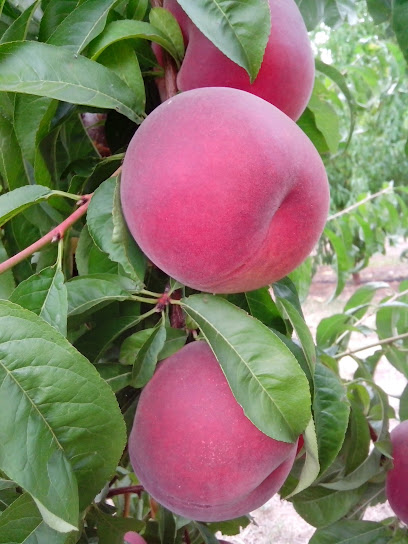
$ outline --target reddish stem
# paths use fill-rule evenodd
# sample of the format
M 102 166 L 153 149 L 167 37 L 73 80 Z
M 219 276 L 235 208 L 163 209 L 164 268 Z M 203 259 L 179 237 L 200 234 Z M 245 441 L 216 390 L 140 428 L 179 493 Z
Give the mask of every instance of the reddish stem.
M 84 195 L 78 203 L 79 208 L 60 224 L 40 239 L 9 259 L 2 263 L 0 263 L 0 274 L 6 271 L 24 260 L 50 243 L 54 243 L 62 239 L 66 231 L 86 213 L 92 194 L 88 195 Z
M 126 486 L 126 487 L 110 489 L 107 494 L 107 498 L 124 494 L 124 495 L 131 494 L 136 494 L 140 496 L 140 494 L 144 491 L 144 487 L 140 485 L 135 485 L 133 486 Z
M 185 528 L 184 535 L 185 544 L 191 544 L 190 536 L 188 530 L 186 529 Z
M 171 327 L 181 329 L 185 328 L 185 319 L 183 311 L 181 306 L 177 304 L 173 304 L 171 307 L 171 315 L 170 317 Z M 182 295 L 181 290 L 177 290 L 172 293 L 172 300 L 180 300 Z

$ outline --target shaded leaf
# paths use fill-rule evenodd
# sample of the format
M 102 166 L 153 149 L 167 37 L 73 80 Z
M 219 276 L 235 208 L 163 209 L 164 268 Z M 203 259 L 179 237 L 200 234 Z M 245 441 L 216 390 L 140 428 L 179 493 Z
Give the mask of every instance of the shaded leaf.
M 67 544 L 67 535 L 63 533 L 59 533 L 50 528 L 44 521 L 33 499 L 27 493 L 20 496 L 0 515 L 0 544 L 6 544 L 15 543 L 34 544 L 49 542 L 53 544 Z
M 24 11 L 9 27 L 5 32 L 1 38 L 0 43 L 10 42 L 15 41 L 21 40 L 25 40 L 27 35 L 28 29 L 32 18 L 35 12 L 39 5 L 40 0 L 36 0 L 33 4 Z
M 132 376 L 132 385 L 137 388 L 144 387 L 152 377 L 157 363 L 159 354 L 163 348 L 166 338 L 166 330 L 162 320 L 152 331 L 140 348 L 137 354 L 133 365 Z
M 313 409 L 315 421 L 321 473 L 328 469 L 338 454 L 342 446 L 348 425 L 350 406 L 345 389 L 339 377 L 331 370 L 319 362 L 316 364 L 314 377 L 315 385 L 315 391 L 313 403 Z
M 319 474 L 320 470 L 318 451 L 318 447 L 315 427 L 313 419 L 311 419 L 303 434 L 304 438 L 304 444 L 306 452 L 306 457 L 305 462 L 302 468 L 298 483 L 295 488 L 286 498 L 291 497 L 303 491 L 311 485 L 316 479 Z
M 11 270 L 7 270 L 7 271 L 0 274 L 0 299 L 8 299 L 15 287 L 15 281 Z M 0 263 L 5 262 L 8 258 L 8 256 L 3 244 L 3 243 L 0 237 Z
M 88 209 L 87 216 L 89 233 L 100 250 L 108 254 L 111 260 L 120 264 L 128 275 L 141 286 L 144 276 L 145 260 L 143 255 L 135 243 L 126 226 L 120 209 L 119 188 L 116 178 L 110 178 L 100 185 L 100 186 L 95 192 Z
M 33 312 L 41 317 L 56 329 L 65 337 L 67 333 L 67 313 L 68 309 L 67 290 L 64 281 L 64 275 L 59 267 L 53 266 L 44 269 L 20 283 L 10 296 L 10 301 L 15 303 Z

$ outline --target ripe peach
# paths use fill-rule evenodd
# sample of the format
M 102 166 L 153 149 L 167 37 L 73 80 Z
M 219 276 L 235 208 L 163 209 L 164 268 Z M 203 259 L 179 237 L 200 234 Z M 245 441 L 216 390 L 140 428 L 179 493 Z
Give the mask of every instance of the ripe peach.
M 250 92 L 273 104 L 296 121 L 304 110 L 309 100 L 314 85 L 314 60 L 310 42 L 303 19 L 294 0 L 269 0 L 272 28 L 265 52 L 261 68 L 255 81 L 251 84 L 247 72 L 224 55 L 190 20 L 176 0 L 164 0 L 164 7 L 171 11 L 178 21 L 183 32 L 186 48 L 185 56 L 177 78 L 178 88 L 182 91 L 203 87 L 219 86 L 236 88 Z
M 124 536 L 124 540 L 125 544 L 146 544 L 146 542 L 138 533 L 131 531 L 132 532 L 127 532 Z
M 235 399 L 220 367 L 208 344 L 202 341 L 190 343 L 161 363 L 152 379 L 143 390 L 138 405 L 129 442 L 129 454 L 135 473 L 148 492 L 159 502 L 172 511 L 188 518 L 204 521 L 220 521 L 240 516 L 262 505 L 282 486 L 294 462 L 297 445 L 281 442 L 268 437 L 254 426 Z
M 124 160 L 121 188 L 121 198 L 124 215 L 132 235 L 150 260 L 162 270 L 180 282 L 195 289 L 215 293 L 230 293 L 254 290 L 282 278 L 298 266 L 309 254 L 318 240 L 326 220 L 329 203 L 329 190 L 324 166 L 314 146 L 297 125 L 274 106 L 254 95 L 235 89 L 218 87 L 198 89 L 180 94 L 162 104 L 147 117 L 131 141 Z
M 387 473 L 386 486 L 386 495 L 392 509 L 398 518 L 406 524 L 408 524 L 408 421 L 404 421 L 392 430 L 391 435 L 393 461 L 394 467 Z

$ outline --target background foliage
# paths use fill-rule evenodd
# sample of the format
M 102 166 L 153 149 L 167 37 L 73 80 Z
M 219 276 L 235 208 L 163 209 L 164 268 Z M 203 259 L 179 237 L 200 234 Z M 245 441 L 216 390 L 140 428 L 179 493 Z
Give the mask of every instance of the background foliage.
M 406 172 L 408 8 L 407 0 L 298 0 L 316 49 L 318 75 L 312 99 L 299 123 L 325 159 L 332 191 L 332 212 L 316 254 L 289 277 L 273 285 L 273 298 L 267 288 L 228 297 L 211 297 L 211 304 L 202 305 L 202 296 L 171 281 L 148 263 L 127 232 L 120 210 L 117 173 L 129 140 L 137 126 L 160 101 L 153 79 L 160 71 L 149 42 L 160 44 L 172 57 L 176 66 L 181 64 L 185 47 L 177 24 L 168 13 L 144 0 L 0 0 L 0 263 L 46 236 L 20 261 L 0 274 L 0 414 L 0 542 L 106 543 L 121 543 L 126 530 L 140 531 L 148 543 L 215 543 L 214 531 L 233 535 L 249 522 L 247 518 L 206 525 L 175 516 L 153 502 L 140 487 L 130 465 L 125 445 L 140 391 L 153 374 L 156 363 L 182 347 L 189 336 L 201 334 L 216 348 L 215 338 L 236 342 L 226 361 L 232 360 L 237 379 L 233 390 L 260 429 L 277 439 L 290 440 L 303 431 L 305 444 L 281 493 L 305 520 L 317 529 L 310 543 L 369 542 L 408 542 L 408 533 L 395 518 L 373 523 L 362 520 L 366 506 L 384 501 L 384 480 L 390 462 L 389 419 L 408 418 L 408 387 L 401 397 L 399 415 L 390 407 L 388 398 L 372 377 L 382 355 L 408 378 L 408 282 L 402 282 L 398 291 L 374 303 L 374 297 L 383 284 L 362 285 L 339 312 L 319 322 L 315 341 L 305 322 L 298 294 L 305 295 L 317 262 L 330 262 L 336 267 L 338 280 L 335 296 L 341 292 L 348 277 L 368 265 L 369 257 L 408 232 Z M 272 412 L 280 391 L 269 387 L 263 412 L 259 396 L 248 391 L 266 378 L 258 375 L 248 387 L 248 367 L 258 357 L 257 340 L 279 353 L 274 371 L 294 375 L 304 396 L 285 395 L 288 426 L 283 429 Z M 242 65 L 239 30 L 233 27 L 230 36 L 218 36 L 209 8 L 212 0 L 201 0 L 189 15 L 206 23 L 212 39 Z M 253 0 L 252 37 L 245 46 L 247 72 L 254 78 L 269 27 L 260 31 L 255 22 L 264 19 L 264 2 Z M 377 335 L 376 352 L 365 359 L 349 348 L 351 332 Z M 352 356 L 359 366 L 351 381 L 340 379 L 339 364 L 346 355 Z M 156 306 L 165 289 L 180 301 L 180 305 Z M 250 354 L 246 337 L 237 338 L 236 330 L 248 329 L 254 342 Z M 375 316 L 374 325 L 367 327 L 367 317 Z

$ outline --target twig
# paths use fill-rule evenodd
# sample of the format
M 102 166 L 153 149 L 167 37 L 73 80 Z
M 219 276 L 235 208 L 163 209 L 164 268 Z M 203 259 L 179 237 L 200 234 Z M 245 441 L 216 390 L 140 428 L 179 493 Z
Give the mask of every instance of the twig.
M 380 196 L 389 192 L 393 192 L 394 188 L 391 186 L 388 187 L 378 192 L 371 195 L 343 210 L 333 215 L 328 217 L 327 222 L 331 221 L 348 213 L 353 210 L 370 201 Z
M 107 498 L 120 495 L 135 494 L 139 495 L 144 491 L 144 487 L 140 485 L 136 485 L 132 486 L 128 486 L 119 488 L 110 489 L 107 494 Z
M 366 345 L 356 349 L 343 352 L 334 356 L 334 359 L 339 359 L 343 357 L 348 356 L 373 347 L 390 344 L 401 339 L 408 338 L 408 333 L 403 333 L 403 334 L 392 337 L 386 339 L 380 340 L 374 343 Z
M 57 242 L 63 238 L 66 231 L 83 216 L 85 215 L 92 197 L 92 193 L 88 195 L 84 195 L 78 202 L 79 208 L 60 224 L 44 236 L 17 254 L 0 264 L 0 274 L 8 270 L 44 247 L 50 243 L 54 243 Z
M 124 506 L 123 517 L 128 518 L 130 515 L 131 498 L 131 494 L 130 493 L 126 493 L 124 496 Z

